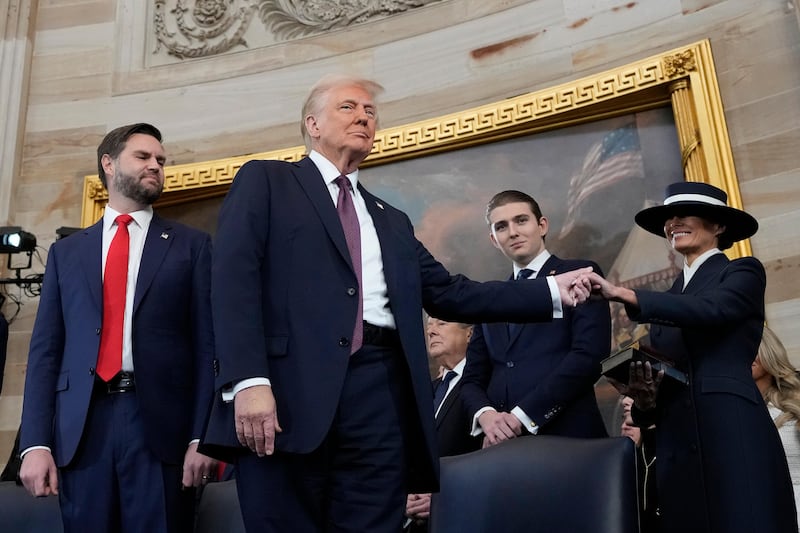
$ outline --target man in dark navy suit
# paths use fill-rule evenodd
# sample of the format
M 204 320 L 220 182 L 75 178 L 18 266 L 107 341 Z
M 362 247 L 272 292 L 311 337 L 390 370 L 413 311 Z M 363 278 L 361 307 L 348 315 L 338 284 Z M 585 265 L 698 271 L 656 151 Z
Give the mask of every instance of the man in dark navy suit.
M 141 122 L 110 131 L 98 148 L 98 172 L 109 198 L 102 220 L 85 230 L 58 241 L 50 248 L 39 308 L 31 339 L 24 397 L 20 445 L 23 457 L 20 476 L 27 489 L 35 496 L 59 495 L 65 532 L 189 532 L 193 529 L 194 491 L 183 488 L 200 486 L 211 478 L 216 462 L 196 451 L 213 395 L 213 338 L 210 309 L 210 235 L 160 218 L 150 207 L 163 190 L 165 156 L 158 128 Z
M 597 299 L 574 309 L 566 309 L 562 320 L 536 324 L 490 323 L 476 326 L 467 354 L 462 395 L 467 409 L 474 418 L 473 434 L 484 434 L 484 447 L 521 435 L 546 434 L 576 437 L 603 437 L 608 435 L 595 398 L 594 385 L 600 375 L 600 361 L 609 354 L 611 329 L 609 305 Z M 551 254 L 544 245 L 550 224 L 534 198 L 522 192 L 510 190 L 498 193 L 489 202 L 486 213 L 491 243 L 513 262 L 514 277 L 520 286 L 528 283 L 527 279 L 549 276 L 587 266 L 600 273 L 599 267 L 591 261 L 561 259 Z
M 481 439 L 470 434 L 471 417 L 464 407 L 461 397 L 461 378 L 465 365 L 466 350 L 474 327 L 469 324 L 450 322 L 430 317 L 427 321 L 426 336 L 428 344 L 428 354 L 432 361 L 441 368 L 441 375 L 433 381 L 435 420 L 439 453 L 440 457 L 464 454 L 480 449 Z M 409 494 L 406 505 L 407 532 L 427 532 L 427 522 L 430 511 L 431 493 Z
M 230 461 L 238 457 L 237 486 L 246 527 L 252 532 L 396 532 L 401 529 L 407 493 L 431 492 L 437 488 L 438 462 L 430 377 L 421 318 L 423 307 L 434 317 L 467 322 L 497 320 L 549 320 L 576 300 L 584 301 L 588 287 L 574 284 L 577 272 L 528 283 L 522 290 L 507 282 L 478 283 L 448 273 L 416 238 L 407 215 L 367 191 L 360 182 L 358 166 L 372 150 L 378 115 L 376 99 L 381 87 L 372 81 L 342 76 L 325 78 L 313 88 L 303 108 L 301 128 L 310 154 L 299 162 L 249 161 L 239 170 L 221 209 L 212 268 L 212 298 L 220 397 L 215 403 L 203 444 L 211 452 Z

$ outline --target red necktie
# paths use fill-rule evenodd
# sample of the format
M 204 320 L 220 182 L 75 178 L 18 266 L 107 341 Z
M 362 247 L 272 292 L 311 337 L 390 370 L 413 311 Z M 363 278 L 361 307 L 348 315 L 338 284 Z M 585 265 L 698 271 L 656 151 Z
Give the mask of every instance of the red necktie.
M 339 176 L 335 181 L 339 189 L 337 204 L 337 210 L 344 232 L 353 267 L 358 281 L 358 307 L 351 344 L 351 355 L 360 349 L 363 342 L 363 308 L 360 225 L 355 209 L 351 192 L 352 184 L 346 176 Z
M 117 231 L 110 245 L 106 259 L 105 273 L 103 283 L 103 317 L 99 352 L 97 366 L 97 374 L 105 381 L 111 380 L 122 368 L 123 329 L 129 254 L 129 240 L 128 225 L 133 219 L 129 214 L 123 214 L 116 217 Z

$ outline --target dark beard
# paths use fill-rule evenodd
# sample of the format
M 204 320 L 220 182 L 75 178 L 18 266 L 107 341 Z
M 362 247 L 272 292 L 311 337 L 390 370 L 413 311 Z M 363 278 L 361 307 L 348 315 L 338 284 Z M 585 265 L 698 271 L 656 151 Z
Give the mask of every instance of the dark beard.
M 118 169 L 113 176 L 112 185 L 119 193 L 141 205 L 151 205 L 159 198 L 163 189 L 163 182 L 155 191 L 146 187 L 137 179 L 133 176 L 121 173 Z

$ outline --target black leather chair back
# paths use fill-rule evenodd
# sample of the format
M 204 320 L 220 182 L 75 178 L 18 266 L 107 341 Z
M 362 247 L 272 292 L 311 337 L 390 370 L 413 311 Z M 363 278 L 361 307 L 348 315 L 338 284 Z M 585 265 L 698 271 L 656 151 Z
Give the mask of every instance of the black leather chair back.
M 631 440 L 625 437 L 598 439 L 578 439 L 550 436 L 531 436 L 511 440 L 490 448 L 468 454 L 441 458 L 441 491 L 432 498 L 430 524 L 430 533 L 639 533 L 635 448 Z

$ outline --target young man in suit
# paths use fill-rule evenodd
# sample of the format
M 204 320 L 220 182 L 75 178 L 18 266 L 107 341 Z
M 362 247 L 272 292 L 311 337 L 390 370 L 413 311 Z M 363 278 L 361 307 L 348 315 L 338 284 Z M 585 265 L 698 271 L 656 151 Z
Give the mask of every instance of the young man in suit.
M 440 457 L 464 454 L 480 449 L 481 442 L 479 438 L 470 435 L 471 418 L 464 408 L 461 398 L 461 378 L 465 364 L 466 351 L 472 332 L 473 326 L 469 324 L 443 321 L 430 316 L 427 321 L 426 335 L 429 356 L 434 363 L 443 369 L 443 374 L 433 381 L 435 419 L 439 452 Z M 409 494 L 406 505 L 407 526 L 406 531 L 414 533 L 427 531 L 427 522 L 430 511 L 431 493 Z
M 437 489 L 438 461 L 430 381 L 421 319 L 423 307 L 435 316 L 458 321 L 519 320 L 550 320 L 562 308 L 585 299 L 588 287 L 572 284 L 577 272 L 531 283 L 521 291 L 504 282 L 481 284 L 448 273 L 416 239 L 408 217 L 361 186 L 358 167 L 372 150 L 378 116 L 376 97 L 382 88 L 370 80 L 339 76 L 325 78 L 313 87 L 303 108 L 301 128 L 310 154 L 299 162 L 249 161 L 238 171 L 220 212 L 212 269 L 212 298 L 220 396 L 214 405 L 204 442 L 205 449 L 228 461 L 238 458 L 237 485 L 245 526 L 251 532 L 395 532 L 401 529 L 407 493 L 428 492 Z
M 87 229 L 55 243 L 49 251 L 40 303 L 30 345 L 21 428 L 22 467 L 20 476 L 27 489 L 36 497 L 58 494 L 66 532 L 191 532 L 193 527 L 194 491 L 184 489 L 205 484 L 215 470 L 215 460 L 196 452 L 213 394 L 213 339 L 210 304 L 210 235 L 160 218 L 150 207 L 163 190 L 165 156 L 158 128 L 141 123 L 117 128 L 106 135 L 97 150 L 98 172 L 109 198 L 102 220 Z
M 595 397 L 594 384 L 600 375 L 600 361 L 609 354 L 611 329 L 609 305 L 602 301 L 591 301 L 575 309 L 567 309 L 562 320 L 537 324 L 488 323 L 476 326 L 467 354 L 462 394 L 467 409 L 473 417 L 473 435 L 484 434 L 484 447 L 521 435 L 545 434 L 575 437 L 602 437 L 608 436 Z M 520 191 L 503 191 L 493 197 L 487 207 L 486 218 L 489 225 L 491 243 L 513 262 L 514 280 L 536 278 L 588 266 L 600 273 L 599 267 L 591 261 L 561 259 L 549 253 L 544 244 L 550 225 L 534 198 Z

